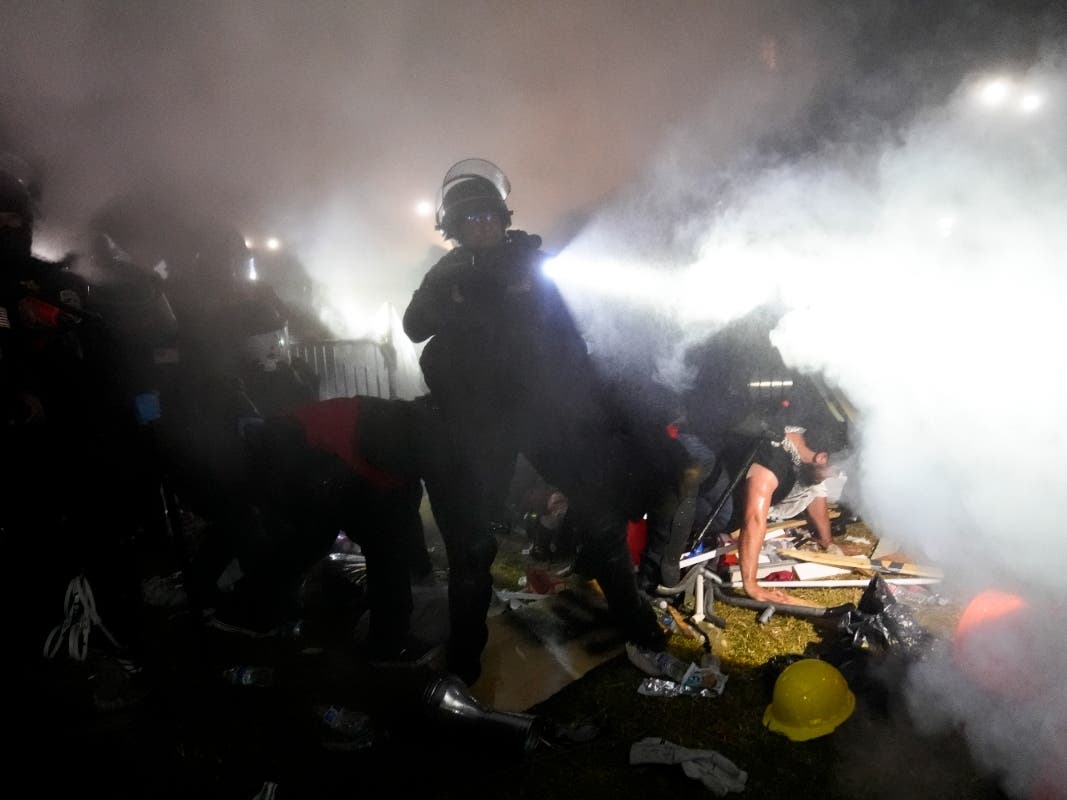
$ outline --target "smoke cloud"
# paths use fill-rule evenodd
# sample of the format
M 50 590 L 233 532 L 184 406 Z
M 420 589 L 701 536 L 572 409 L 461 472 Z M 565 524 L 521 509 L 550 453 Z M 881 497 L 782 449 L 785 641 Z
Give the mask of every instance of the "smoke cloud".
M 777 303 L 786 310 L 770 337 L 788 366 L 822 377 L 845 393 L 858 411 L 845 498 L 880 535 L 946 568 L 945 592 L 962 602 L 991 587 L 1019 595 L 1027 607 L 978 654 L 947 650 L 920 663 L 911 676 L 911 711 L 928 731 L 963 728 L 979 763 L 1002 775 L 1012 796 L 1027 796 L 1040 780 L 1061 779 L 1067 699 L 1061 684 L 1067 661 L 1060 630 L 1067 580 L 1058 553 L 1067 505 L 1061 462 L 1067 435 L 1059 418 L 1067 407 L 1067 378 L 1059 365 L 1067 231 L 1060 222 L 1067 202 L 1067 63 L 1062 49 L 1051 49 L 1028 71 L 966 72 L 941 104 L 919 107 L 890 135 L 862 141 L 827 141 L 803 154 L 769 158 L 745 147 L 704 185 L 721 190 L 700 215 L 685 217 L 669 244 L 619 240 L 623 217 L 599 219 L 558 258 L 552 270 L 580 310 L 593 342 L 629 342 L 635 365 L 652 358 L 662 380 L 684 391 L 691 376 L 686 349 L 763 303 Z M 644 247 L 659 255 L 660 264 L 627 255 Z M 994 686 L 975 686 L 976 678 L 995 676 Z
M 745 3 L 681 4 L 665 9 L 643 4 L 545 2 L 534 8 L 487 2 L 317 3 L 310 7 L 277 0 L 217 3 L 15 1 L 6 3 L 0 50 L 5 86 L 0 92 L 0 146 L 41 164 L 45 172 L 41 248 L 61 255 L 70 231 L 85 227 L 101 207 L 123 197 L 155 197 L 161 206 L 230 223 L 256 242 L 274 235 L 305 264 L 342 334 L 364 329 L 384 301 L 402 308 L 443 243 L 431 220 L 414 212 L 419 201 L 432 201 L 446 169 L 457 160 L 477 155 L 498 162 L 512 180 L 516 227 L 543 234 L 548 244 L 559 248 L 606 198 L 614 197 L 644 170 L 665 137 L 714 115 L 721 124 L 754 102 L 776 46 L 794 50 L 789 67 L 799 96 L 813 79 L 815 58 L 827 14 L 813 5 L 774 1 L 754 12 Z

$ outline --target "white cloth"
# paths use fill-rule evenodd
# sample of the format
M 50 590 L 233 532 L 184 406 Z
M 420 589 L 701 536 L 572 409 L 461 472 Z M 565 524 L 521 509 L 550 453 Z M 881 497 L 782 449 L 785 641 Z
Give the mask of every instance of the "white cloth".
M 718 796 L 724 796 L 730 792 L 743 792 L 747 781 L 747 773 L 721 754 L 712 750 L 700 750 L 686 748 L 662 738 L 648 737 L 632 744 L 630 751 L 630 764 L 681 764 L 686 775 L 700 781 Z
M 813 501 L 818 498 L 826 498 L 828 494 L 827 483 L 823 481 L 816 484 L 806 484 L 796 483 L 786 497 L 771 507 L 768 513 L 768 519 L 772 522 L 778 522 L 794 518 L 804 512 Z

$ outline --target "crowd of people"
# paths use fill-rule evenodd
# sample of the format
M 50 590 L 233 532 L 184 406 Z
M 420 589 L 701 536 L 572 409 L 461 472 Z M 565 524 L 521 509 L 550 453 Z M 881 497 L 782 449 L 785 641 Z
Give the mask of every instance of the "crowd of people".
M 491 162 L 473 158 L 455 164 L 443 179 L 436 226 L 453 246 L 424 276 L 403 316 L 404 331 L 422 349 L 420 363 L 429 393 L 414 400 L 357 396 L 320 401 L 314 375 L 287 357 L 277 339 L 288 312 L 268 286 L 246 279 L 249 251 L 234 228 L 206 227 L 168 261 L 166 276 L 136 264 L 105 231 L 94 231 L 94 246 L 82 262 L 50 263 L 32 255 L 35 200 L 31 184 L 17 174 L 0 174 L 0 350 L 4 451 L 19 469 L 3 486 L 2 537 L 12 578 L 4 584 L 11 603 L 45 610 L 73 575 L 90 575 L 117 631 L 134 637 L 152 554 L 177 551 L 186 603 L 199 620 L 216 621 L 226 612 L 244 628 L 265 632 L 294 614 L 299 582 L 343 532 L 360 547 L 367 564 L 368 658 L 386 662 L 424 660 L 431 646 L 411 636 L 412 579 L 430 571 L 420 510 L 425 494 L 446 548 L 449 620 L 443 668 L 473 686 L 481 673 L 499 534 L 515 522 L 510 498 L 521 466 L 544 488 L 534 556 L 573 555 L 575 569 L 598 584 L 622 636 L 644 649 L 662 650 L 668 637 L 649 601 L 658 586 L 676 583 L 679 559 L 702 537 L 737 529 L 744 590 L 754 599 L 788 604 L 790 596 L 759 586 L 754 575 L 769 515 L 806 512 L 821 546 L 832 546 L 823 484 L 831 448 L 801 426 L 701 431 L 680 423 L 676 407 L 649 410 L 593 359 L 565 301 L 544 270 L 540 237 L 512 228 L 508 178 Z M 29 665 L 55 615 L 27 613 L 17 639 Z M 627 525 L 648 518 L 648 545 L 635 571 Z M 175 525 L 190 512 L 204 524 L 194 551 Z M 242 574 L 235 593 L 219 579 L 235 560 Z

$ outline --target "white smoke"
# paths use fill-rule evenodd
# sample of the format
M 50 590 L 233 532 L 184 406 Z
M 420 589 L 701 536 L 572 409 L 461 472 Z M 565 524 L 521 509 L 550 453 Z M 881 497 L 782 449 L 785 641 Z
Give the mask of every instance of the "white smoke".
M 694 341 L 765 302 L 778 301 L 789 310 L 771 337 L 789 365 L 824 377 L 845 392 L 863 416 L 858 457 L 865 515 L 874 525 L 935 558 L 947 558 L 959 549 L 1002 552 L 1006 535 L 1018 543 L 1003 565 L 1009 574 L 1046 586 L 1062 586 L 1061 571 L 1040 546 L 1067 510 L 1060 470 L 1035 466 L 1067 446 L 1067 433 L 1058 418 L 1067 407 L 1067 379 L 1058 367 L 1059 307 L 1067 296 L 1067 275 L 1062 268 L 1067 232 L 1060 222 L 1067 197 L 1067 117 L 1054 110 L 1065 99 L 1063 67 L 1049 67 L 1024 76 L 1020 84 L 1041 88 L 1047 113 L 1009 114 L 977 103 L 975 81 L 966 82 L 948 104 L 917 119 L 897 145 L 863 157 L 837 162 L 831 153 L 753 175 L 743 198 L 714 218 L 692 263 L 654 269 L 590 251 L 581 238 L 555 261 L 552 272 L 571 295 L 590 285 L 653 309 Z
M 850 503 L 876 531 L 912 553 L 947 567 L 946 591 L 964 599 L 993 584 L 1016 591 L 1038 610 L 1064 598 L 1067 580 L 1059 550 L 1067 507 L 1063 454 L 1067 452 L 1067 373 L 1063 368 L 1063 305 L 1067 297 L 1067 225 L 1067 63 L 1054 55 L 1029 72 L 992 83 L 984 76 L 969 76 L 945 104 L 918 115 L 899 138 L 876 151 L 839 148 L 732 179 L 729 204 L 704 220 L 705 231 L 693 258 L 654 270 L 603 250 L 603 236 L 580 237 L 553 266 L 554 274 L 581 310 L 582 290 L 597 286 L 632 306 L 641 305 L 682 335 L 678 349 L 663 356 L 664 373 L 678 378 L 683 349 L 764 302 L 780 303 L 788 310 L 770 337 L 788 366 L 820 375 L 844 392 L 859 411 L 856 447 L 847 488 Z M 1008 791 L 1025 792 L 1038 772 L 1063 755 L 1056 737 L 1037 733 L 1063 728 L 1067 705 L 1061 695 L 1015 706 L 1011 718 L 990 714 L 988 695 L 952 691 L 961 682 L 952 659 L 928 662 L 915 676 L 914 713 L 962 724 L 978 759 L 1004 772 Z M 1034 683 L 1061 694 L 1067 656 L 1060 645 L 1062 618 L 1029 636 L 1019 672 L 1041 670 Z M 592 320 L 593 336 L 615 337 L 619 330 Z

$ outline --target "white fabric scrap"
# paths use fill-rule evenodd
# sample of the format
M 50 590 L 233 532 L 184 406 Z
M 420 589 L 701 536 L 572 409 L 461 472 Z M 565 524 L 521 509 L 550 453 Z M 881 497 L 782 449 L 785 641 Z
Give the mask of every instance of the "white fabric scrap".
M 743 792 L 747 779 L 747 773 L 727 758 L 716 751 L 686 748 L 662 738 L 648 737 L 630 745 L 630 765 L 649 764 L 681 764 L 684 772 L 688 777 L 698 780 L 720 797 L 732 792 Z

